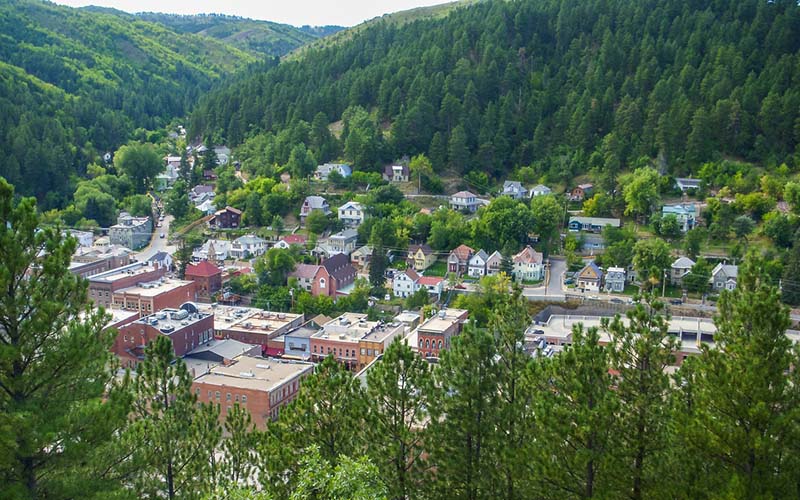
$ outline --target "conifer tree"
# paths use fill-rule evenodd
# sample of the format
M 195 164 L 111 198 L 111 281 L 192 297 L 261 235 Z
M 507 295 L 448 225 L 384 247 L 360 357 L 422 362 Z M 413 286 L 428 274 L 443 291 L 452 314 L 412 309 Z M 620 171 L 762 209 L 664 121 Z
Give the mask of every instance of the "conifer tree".
M 610 355 L 612 368 L 617 374 L 616 386 L 619 399 L 619 410 L 612 437 L 617 466 L 613 474 L 617 482 L 617 495 L 635 500 L 652 497 L 662 486 L 663 474 L 660 469 L 668 437 L 669 422 L 668 400 L 670 385 L 665 369 L 674 362 L 674 352 L 677 346 L 676 340 L 668 335 L 668 323 L 663 311 L 663 303 L 650 298 L 646 305 L 640 304 L 627 313 L 627 324 L 618 316 L 611 321 L 603 320 L 603 328 L 610 334 L 612 341 Z
M 172 343 L 168 336 L 159 336 L 145 350 L 145 359 L 137 368 L 134 384 L 133 421 L 125 436 L 124 440 L 132 451 L 132 459 L 129 463 L 133 489 L 141 497 L 156 497 L 165 496 L 170 499 L 190 497 L 210 486 L 215 487 L 214 481 L 208 481 L 208 475 L 215 472 L 212 461 L 215 449 L 219 442 L 218 409 L 196 404 L 196 397 L 191 391 L 192 379 L 183 361 L 175 357 Z
M 323 459 L 332 464 L 336 464 L 340 456 L 356 456 L 364 449 L 363 434 L 353 431 L 363 426 L 364 410 L 363 391 L 359 381 L 331 355 L 317 366 L 315 373 L 303 380 L 297 399 L 281 412 L 278 421 L 270 425 L 259 449 L 260 479 L 267 488 L 278 488 L 278 497 L 286 497 L 296 483 L 300 457 L 313 446 L 317 446 Z
M 443 353 L 439 368 L 434 375 L 436 385 L 441 391 L 431 409 L 430 433 L 436 438 L 432 440 L 431 455 L 432 464 L 436 469 L 436 482 L 433 486 L 435 498 L 448 498 L 458 500 L 475 500 L 492 496 L 499 486 L 496 468 L 497 458 L 496 447 L 498 387 L 495 341 L 486 330 L 467 324 L 460 336 L 453 338 L 451 348 Z
M 530 392 L 525 382 L 525 377 L 531 358 L 525 351 L 525 331 L 531 320 L 527 310 L 527 299 L 521 296 L 521 289 L 515 287 L 514 292 L 496 305 L 489 320 L 489 330 L 494 336 L 497 354 L 498 398 L 497 404 L 498 418 L 503 431 L 498 433 L 498 447 L 497 468 L 502 476 L 502 484 L 496 496 L 510 500 L 523 497 L 524 488 L 522 484 L 526 475 L 526 457 L 519 451 L 530 438 L 529 430 L 524 423 L 530 419 Z
M 428 362 L 412 351 L 406 343 L 397 338 L 385 351 L 380 362 L 376 363 L 367 374 L 367 400 L 372 422 L 367 429 L 369 444 L 368 451 L 378 469 L 391 498 L 399 500 L 419 497 L 424 484 L 423 479 L 428 466 L 423 457 L 428 434 L 424 430 L 433 395 L 431 370 Z
M 614 382 L 610 374 L 608 349 L 600 344 L 600 336 L 597 328 L 591 328 L 586 332 L 580 324 L 574 326 L 572 332 L 572 344 L 554 358 L 544 359 L 534 364 L 531 374 L 536 391 L 532 398 L 533 412 L 532 435 L 536 436 L 535 442 L 529 441 L 525 449 L 531 465 L 529 477 L 533 478 L 534 490 L 543 498 L 595 498 L 603 496 L 608 487 L 608 466 L 611 454 L 610 443 L 611 431 L 615 425 L 616 393 L 613 389 Z
M 220 476 L 222 480 L 224 492 L 239 487 L 245 486 L 254 473 L 256 456 L 255 451 L 255 439 L 257 438 L 249 411 L 245 408 L 236 403 L 228 412 L 224 424 L 227 437 L 222 442 L 222 457 L 220 465 Z
M 714 466 L 708 479 L 714 493 L 737 498 L 791 498 L 800 496 L 800 485 L 797 474 L 798 460 L 796 442 L 800 432 L 800 389 L 796 384 L 797 375 L 791 375 L 798 365 L 798 352 L 785 333 L 791 323 L 787 308 L 780 303 L 780 293 L 763 271 L 764 261 L 753 253 L 740 269 L 736 290 L 721 293 L 715 323 L 717 327 L 713 347 L 705 345 L 695 367 L 694 389 L 697 409 L 695 417 L 684 430 L 695 445 L 691 452 L 702 456 Z
M 57 228 L 39 228 L 40 220 L 33 198 L 15 199 L 13 187 L 0 178 L 0 498 L 54 498 L 67 494 L 77 498 L 108 494 L 115 486 L 108 484 L 105 459 L 115 460 L 113 450 L 107 449 L 113 435 L 126 421 L 125 397 L 117 398 L 109 351 L 114 333 L 105 329 L 107 316 L 88 307 L 86 281 L 69 272 L 68 267 L 76 246 L 74 239 L 63 237 Z

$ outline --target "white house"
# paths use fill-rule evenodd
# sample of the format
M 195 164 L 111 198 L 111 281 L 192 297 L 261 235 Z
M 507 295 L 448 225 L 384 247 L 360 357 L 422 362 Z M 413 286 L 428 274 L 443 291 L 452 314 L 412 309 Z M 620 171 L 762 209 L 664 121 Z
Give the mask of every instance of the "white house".
M 342 221 L 346 227 L 356 227 L 363 223 L 366 217 L 365 209 L 361 203 L 353 201 L 350 201 L 339 207 L 338 212 L 338 219 Z
M 195 207 L 206 215 L 212 215 L 216 213 L 216 208 L 213 199 L 208 199 L 197 205 Z
M 662 217 L 669 215 L 675 215 L 676 218 L 681 228 L 681 231 L 685 233 L 691 229 L 696 225 L 696 212 L 694 204 L 677 204 L 673 205 L 664 205 L 662 208 Z
M 700 179 L 686 178 L 675 178 L 675 187 L 685 193 L 690 189 L 696 190 L 700 188 L 702 182 Z
M 264 254 L 267 249 L 267 243 L 264 239 L 251 234 L 252 235 L 245 235 L 238 238 L 231 243 L 230 253 L 233 258 L 241 259 L 257 257 Z
M 410 267 L 404 271 L 397 272 L 394 276 L 392 286 L 394 296 L 404 298 L 414 294 L 416 290 L 417 282 L 420 277 L 418 273 Z
M 389 165 L 384 168 L 383 176 L 382 176 L 384 180 L 392 182 L 409 182 L 409 167 L 405 165 Z
M 509 196 L 515 199 L 522 199 L 528 197 L 528 192 L 526 188 L 518 181 L 505 181 L 502 190 L 500 194 Z
M 478 278 L 484 276 L 486 273 L 486 267 L 489 257 L 485 251 L 481 249 L 472 256 L 469 261 L 468 270 L 468 274 L 470 277 L 474 277 Z
M 543 255 L 535 250 L 530 246 L 526 246 L 523 250 L 513 256 L 512 261 L 513 276 L 516 281 L 541 281 L 544 277 Z
M 711 273 L 711 277 L 709 280 L 714 291 L 728 290 L 732 290 L 736 288 L 737 284 L 738 270 L 738 266 L 720 263 L 714 267 Z
M 626 273 L 624 268 L 618 267 L 609 267 L 606 271 L 604 289 L 607 292 L 611 292 L 620 293 L 624 291 L 626 280 Z
M 328 180 L 328 178 L 331 172 L 335 171 L 343 177 L 348 177 L 352 174 L 352 170 L 350 166 L 346 164 L 340 164 L 327 163 L 317 166 L 314 176 L 318 179 L 324 181 Z
M 433 276 L 420 276 L 416 283 L 416 290 L 425 289 L 429 295 L 435 295 L 440 300 L 443 289 L 444 278 Z
M 541 184 L 539 184 L 531 189 L 530 193 L 532 198 L 533 197 L 547 195 L 551 194 L 552 190 L 548 187 Z
M 216 240 L 212 239 L 206 241 L 199 250 L 195 250 L 193 253 L 193 259 L 200 260 L 220 260 L 220 261 L 228 259 L 230 254 L 231 242 L 227 240 Z M 210 253 L 213 257 L 208 257 Z
M 693 260 L 682 255 L 671 264 L 670 280 L 673 285 L 682 285 L 683 279 L 686 275 L 690 273 L 695 264 Z
M 453 194 L 450 199 L 450 205 L 452 209 L 462 211 L 473 212 L 477 211 L 478 203 L 476 195 L 468 191 L 460 191 L 460 192 Z
M 358 232 L 354 229 L 347 229 L 332 235 L 328 238 L 327 243 L 328 248 L 330 248 L 332 254 L 341 253 L 348 255 L 357 247 Z

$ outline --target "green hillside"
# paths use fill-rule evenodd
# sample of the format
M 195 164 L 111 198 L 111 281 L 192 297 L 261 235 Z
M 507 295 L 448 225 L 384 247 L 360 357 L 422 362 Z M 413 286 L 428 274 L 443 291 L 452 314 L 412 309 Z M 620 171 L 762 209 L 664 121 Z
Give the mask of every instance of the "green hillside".
M 340 30 L 338 26 L 311 27 L 307 26 L 299 28 L 284 24 L 223 15 L 179 15 L 155 13 L 141 13 L 136 15 L 140 19 L 161 24 L 179 33 L 189 33 L 210 37 L 247 51 L 274 56 L 281 56 L 299 47 Z
M 449 168 L 460 174 L 478 169 L 500 179 L 519 166 L 532 166 L 537 176 L 551 182 L 571 182 L 576 175 L 591 172 L 612 190 L 617 173 L 645 161 L 655 161 L 670 174 L 694 173 L 706 160 L 736 158 L 768 165 L 784 162 L 796 166 L 800 129 L 800 9 L 796 2 L 751 0 L 644 0 L 529 0 L 516 2 L 488 1 L 450 10 L 447 15 L 399 23 L 378 20 L 359 30 L 338 35 L 350 38 L 327 47 L 310 47 L 297 59 L 208 94 L 192 116 L 190 133 L 214 133 L 234 145 L 259 132 L 264 134 L 262 147 L 266 162 L 288 163 L 294 140 L 304 142 L 320 162 L 329 159 L 314 146 L 307 124 L 345 120 L 340 144 L 346 158 L 359 169 L 376 170 L 384 162 L 403 155 L 428 154 L 436 169 Z
M 4 158 L 0 171 L 22 194 L 34 194 L 48 206 L 59 206 L 70 193 L 70 177 L 81 172 L 97 153 L 112 150 L 128 139 L 132 130 L 139 127 L 154 129 L 173 117 L 185 115 L 191 105 L 219 79 L 257 60 L 253 55 L 219 41 L 193 34 L 179 34 L 160 25 L 113 14 L 73 9 L 35 0 L 12 0 L 0 3 L 0 79 L 3 91 L 0 95 L 0 150 Z

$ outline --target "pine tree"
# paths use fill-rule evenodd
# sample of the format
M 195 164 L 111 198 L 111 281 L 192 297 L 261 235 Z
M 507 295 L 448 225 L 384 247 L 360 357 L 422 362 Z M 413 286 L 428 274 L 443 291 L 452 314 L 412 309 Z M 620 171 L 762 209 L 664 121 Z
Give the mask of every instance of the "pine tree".
M 260 458 L 260 479 L 267 489 L 278 488 L 281 498 L 288 496 L 298 478 L 298 463 L 304 451 L 316 446 L 324 460 L 332 464 L 337 463 L 341 456 L 356 456 L 364 450 L 363 434 L 353 430 L 362 428 L 364 424 L 364 410 L 363 391 L 358 379 L 332 356 L 328 356 L 317 367 L 316 372 L 304 380 L 296 400 L 280 413 L 279 420 L 270 426 L 259 450 Z
M 525 382 L 525 376 L 531 358 L 525 351 L 525 332 L 531 321 L 528 311 L 527 299 L 522 297 L 520 288 L 515 288 L 513 295 L 505 297 L 493 310 L 489 322 L 489 329 L 495 339 L 497 355 L 498 397 L 497 405 L 498 417 L 502 430 L 497 437 L 497 445 L 498 453 L 496 466 L 501 476 L 502 483 L 497 496 L 510 500 L 524 496 L 522 483 L 526 476 L 527 457 L 519 452 L 530 438 L 529 429 L 525 424 L 531 417 L 529 401 L 530 397 Z
M 216 471 L 212 464 L 214 451 L 219 442 L 218 409 L 196 405 L 196 398 L 191 389 L 192 379 L 183 361 L 175 358 L 172 342 L 167 336 L 159 336 L 145 350 L 145 360 L 138 366 L 134 381 L 133 422 L 124 439 L 132 451 L 132 459 L 129 465 L 134 490 L 140 496 L 158 497 L 164 495 L 170 499 L 192 495 L 216 484 L 205 476 Z
M 386 253 L 382 244 L 378 244 L 373 247 L 373 251 L 369 267 L 369 280 L 373 291 L 382 295 L 382 291 L 386 281 L 386 277 L 385 274 L 388 262 L 387 260 Z
M 219 469 L 224 492 L 247 485 L 255 470 L 255 441 L 258 437 L 254 430 L 249 410 L 236 403 L 228 412 L 224 424 L 225 432 L 227 436 L 222 442 L 222 457 Z
M 430 364 L 411 350 L 406 343 L 397 338 L 386 350 L 381 359 L 367 374 L 367 400 L 372 422 L 367 429 L 369 444 L 368 452 L 380 471 L 380 475 L 392 499 L 418 498 L 425 484 L 424 479 L 427 465 L 423 457 L 428 433 L 424 430 L 433 393 Z
M 736 290 L 721 293 L 715 323 L 717 327 L 713 347 L 705 345 L 695 368 L 696 416 L 684 430 L 696 446 L 690 452 L 702 455 L 713 468 L 707 480 L 711 481 L 711 491 L 721 496 L 735 498 L 797 498 L 800 494 L 797 472 L 798 460 L 796 442 L 800 432 L 800 391 L 789 373 L 796 372 L 798 353 L 785 333 L 791 323 L 787 308 L 780 303 L 780 293 L 763 270 L 764 260 L 751 254 L 741 268 Z
M 497 462 L 496 437 L 498 418 L 497 412 L 498 382 L 495 342 L 490 333 L 468 324 L 460 336 L 453 338 L 451 349 L 444 351 L 438 370 L 434 374 L 435 383 L 441 390 L 431 408 L 430 432 L 435 438 L 431 446 L 431 461 L 437 472 L 437 482 L 433 485 L 435 498 L 448 498 L 458 500 L 475 500 L 489 497 L 499 488 L 500 484 L 495 466 Z
M 537 436 L 536 442 L 529 441 L 526 450 L 531 460 L 530 476 L 535 484 L 535 490 L 543 498 L 602 498 L 607 490 L 609 481 L 608 465 L 613 451 L 610 444 L 611 431 L 616 424 L 616 393 L 613 389 L 614 381 L 609 373 L 609 350 L 601 344 L 598 328 L 592 328 L 585 332 L 580 324 L 573 327 L 572 344 L 554 358 L 544 359 L 534 364 L 531 374 L 536 391 L 532 398 L 534 417 L 531 432 Z
M 40 220 L 33 198 L 15 199 L 13 187 L 0 178 L 0 327 L 0 491 L 3 498 L 46 498 L 69 494 L 76 498 L 107 494 L 115 487 L 108 483 L 107 465 L 103 460 L 115 460 L 114 451 L 107 449 L 114 433 L 125 424 L 125 397 L 117 398 L 109 351 L 114 333 L 105 329 L 108 316 L 87 307 L 87 283 L 67 270 L 76 246 L 74 239 L 65 239 L 57 228 L 39 228 Z
M 646 306 L 641 304 L 627 313 L 627 326 L 618 315 L 613 321 L 603 320 L 603 328 L 610 334 L 612 341 L 611 356 L 611 368 L 618 373 L 616 383 L 619 400 L 619 411 L 612 439 L 618 461 L 614 476 L 617 481 L 618 494 L 636 500 L 652 497 L 663 485 L 659 482 L 664 478 L 660 468 L 668 435 L 669 423 L 668 400 L 670 385 L 665 369 L 673 363 L 677 343 L 675 339 L 669 336 L 667 319 L 663 314 L 663 304 L 649 298 Z

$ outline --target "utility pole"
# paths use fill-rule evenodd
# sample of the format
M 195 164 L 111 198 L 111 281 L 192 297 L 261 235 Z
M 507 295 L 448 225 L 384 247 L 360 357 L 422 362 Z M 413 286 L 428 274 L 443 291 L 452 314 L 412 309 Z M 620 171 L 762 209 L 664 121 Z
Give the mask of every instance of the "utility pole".
M 662 287 L 662 297 L 663 299 L 665 295 L 665 291 L 667 276 L 667 270 L 665 269 L 663 270 Z

